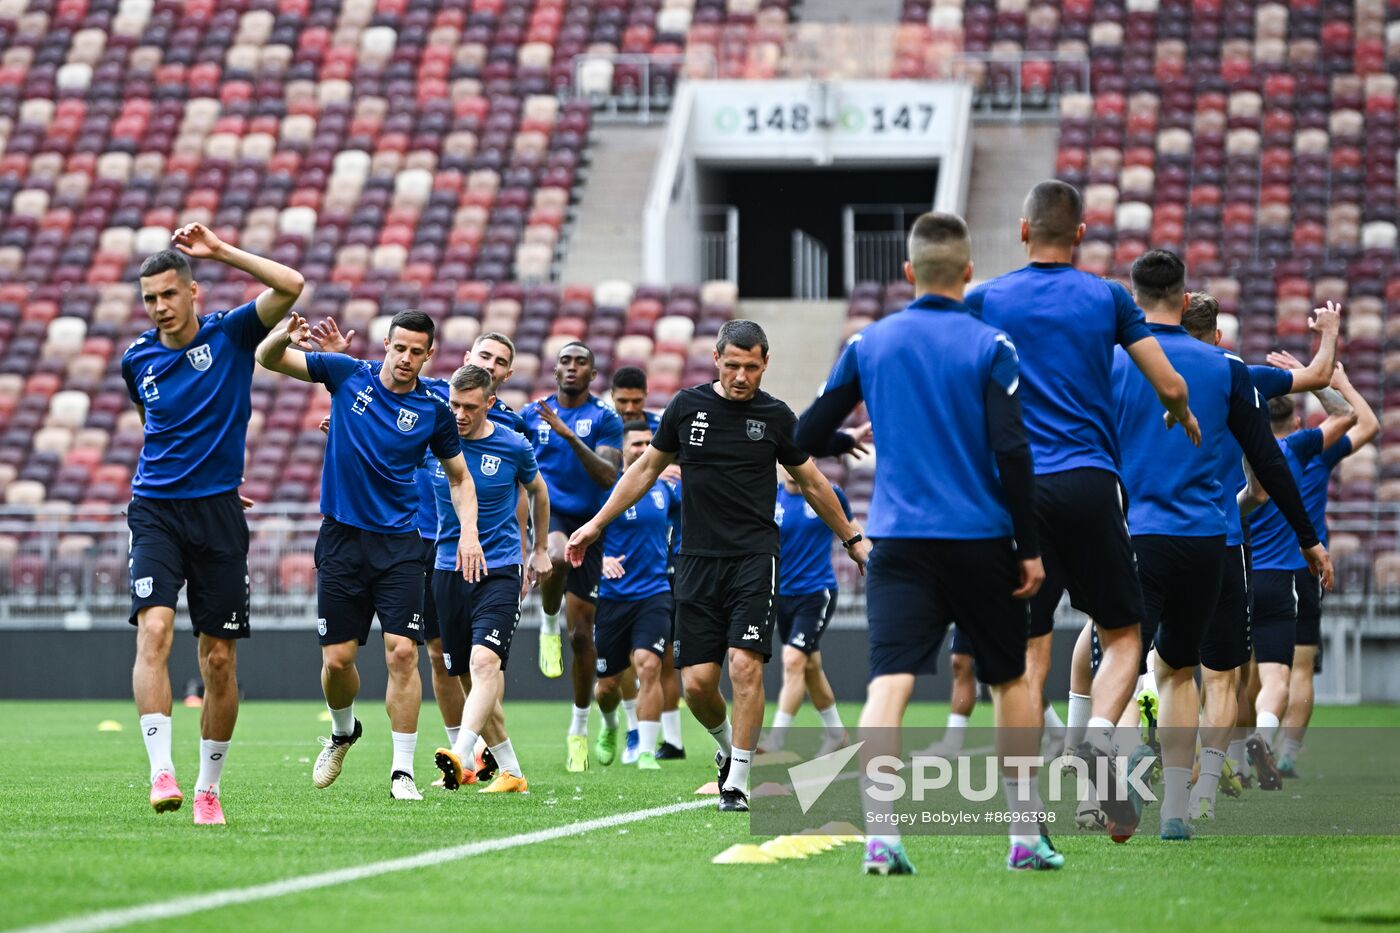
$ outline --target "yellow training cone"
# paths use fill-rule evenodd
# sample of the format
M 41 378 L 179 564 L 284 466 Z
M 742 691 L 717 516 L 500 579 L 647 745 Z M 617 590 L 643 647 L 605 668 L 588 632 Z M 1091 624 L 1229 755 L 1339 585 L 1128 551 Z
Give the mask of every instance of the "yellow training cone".
M 757 845 L 735 844 L 712 859 L 713 864 L 773 864 L 778 861 L 775 857 L 765 852 Z
M 333 720 L 329 710 L 322 710 L 318 717 L 318 721 L 323 722 L 329 722 Z
M 793 835 L 793 836 L 781 837 L 790 841 L 793 846 L 799 850 L 811 855 L 820 854 L 830 849 L 831 845 L 824 845 L 812 836 Z
M 839 847 L 845 845 L 847 841 L 844 837 L 831 835 L 823 833 L 820 829 L 813 828 L 802 831 L 799 835 L 811 837 L 818 837 L 829 844 L 833 847 Z
M 820 827 L 820 832 L 833 836 L 840 837 L 847 842 L 859 842 L 864 840 L 864 835 L 856 826 L 848 822 L 830 822 Z
M 108 719 L 100 722 L 97 727 L 97 731 L 102 732 L 118 732 L 123 731 L 123 727 L 119 721 Z
M 803 859 L 807 857 L 807 853 L 794 845 L 789 837 L 778 837 L 759 846 L 761 851 L 779 860 L 788 859 Z
M 800 833 L 797 837 L 806 840 L 815 845 L 820 846 L 822 851 L 829 851 L 836 847 L 839 843 L 835 842 L 831 836 L 818 833 Z

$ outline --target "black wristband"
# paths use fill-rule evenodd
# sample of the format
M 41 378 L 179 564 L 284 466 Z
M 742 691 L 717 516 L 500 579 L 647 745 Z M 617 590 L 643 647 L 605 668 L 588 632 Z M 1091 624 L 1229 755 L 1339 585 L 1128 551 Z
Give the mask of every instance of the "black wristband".
M 842 542 L 843 548 L 847 549 L 865 539 L 863 533 L 858 532 L 849 539 Z

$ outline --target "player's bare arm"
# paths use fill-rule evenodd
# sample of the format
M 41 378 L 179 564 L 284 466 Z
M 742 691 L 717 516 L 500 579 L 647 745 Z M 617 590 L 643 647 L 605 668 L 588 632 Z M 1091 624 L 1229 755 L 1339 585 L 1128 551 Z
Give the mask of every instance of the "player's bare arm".
M 596 515 L 577 530 L 569 539 L 565 557 L 573 567 L 581 566 L 588 546 L 595 543 L 605 528 L 627 509 L 636 504 L 653 486 L 663 470 L 674 461 L 675 455 L 650 446 L 618 480 L 608 499 Z
M 1341 304 L 1329 301 L 1325 307 L 1314 309 L 1314 317 L 1310 322 L 1311 330 L 1320 335 L 1318 352 L 1307 366 L 1293 372 L 1292 392 L 1312 391 L 1326 388 L 1330 385 L 1336 362 L 1336 353 L 1340 324 Z
M 202 223 L 190 223 L 176 230 L 171 238 L 176 249 L 187 256 L 197 259 L 212 259 L 249 274 L 268 288 L 256 298 L 256 310 L 262 325 L 270 327 L 285 317 L 302 293 L 305 279 L 299 272 L 273 260 L 255 255 L 224 242 Z
M 259 346 L 255 354 L 256 361 L 266 369 L 307 382 L 313 381 L 307 366 L 307 355 L 305 351 L 297 349 L 296 345 L 309 339 L 310 329 L 306 321 L 297 313 L 293 312 L 288 318 L 277 324 Z
M 541 417 L 556 435 L 566 441 L 593 481 L 603 488 L 611 487 L 617 479 L 621 463 L 621 451 L 613 447 L 601 446 L 595 451 L 587 446 L 564 422 L 545 400 L 536 404 Z
M 1199 425 L 1189 406 L 1189 392 L 1185 380 L 1173 367 L 1155 338 L 1149 337 L 1135 342 L 1127 348 L 1129 356 L 1153 388 L 1167 413 L 1165 420 L 1168 428 L 1180 423 L 1193 444 L 1199 447 L 1202 439 Z
M 829 480 L 821 473 L 812 460 L 808 459 L 801 465 L 783 467 L 798 486 L 804 498 L 843 544 L 860 535 L 860 540 L 851 543 L 846 549 L 849 556 L 858 565 L 863 575 L 870 549 L 870 542 L 863 537 L 855 523 L 847 519 Z
M 1356 415 L 1356 423 L 1345 435 L 1350 439 L 1353 452 L 1371 442 L 1379 435 L 1381 425 L 1369 403 L 1351 384 L 1342 364 L 1338 363 L 1335 369 L 1332 382 L 1332 391 L 1338 392 Z
M 487 569 L 483 551 L 478 538 L 477 523 L 477 501 L 475 487 L 470 478 L 463 455 L 459 453 L 453 457 L 439 461 L 448 480 L 453 506 L 461 526 L 456 568 L 468 582 L 476 582 L 486 575 Z
M 1237 495 L 1237 502 L 1242 518 L 1247 516 L 1268 502 L 1269 497 L 1267 492 L 1257 478 L 1247 459 L 1243 459 L 1242 463 L 1247 482 L 1245 488 L 1239 491 Z
M 533 586 L 551 571 L 552 563 L 549 558 L 547 541 L 550 517 L 550 505 L 547 484 L 541 474 L 537 473 L 534 479 L 523 487 L 528 495 L 533 525 L 537 532 L 535 541 L 526 565 L 526 573 L 529 585 Z M 522 542 L 526 538 L 522 530 Z

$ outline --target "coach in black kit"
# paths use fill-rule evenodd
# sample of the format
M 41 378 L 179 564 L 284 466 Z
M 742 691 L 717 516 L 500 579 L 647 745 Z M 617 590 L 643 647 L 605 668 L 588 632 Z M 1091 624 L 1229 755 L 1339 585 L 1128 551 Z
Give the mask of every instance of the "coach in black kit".
M 768 341 L 762 329 L 754 322 L 738 320 L 724 324 L 714 349 L 719 381 L 682 390 L 667 407 L 648 451 L 627 470 L 600 511 L 570 538 L 567 558 L 577 567 L 605 527 L 645 495 L 663 470 L 675 461 L 683 467 L 682 502 L 685 533 L 678 557 L 675 587 L 679 655 L 688 706 L 717 740 L 721 810 L 747 810 L 748 773 L 765 709 L 761 667 L 770 658 L 778 576 L 779 534 L 774 518 L 776 464 L 782 464 L 813 508 L 842 541 L 853 560 L 863 567 L 870 546 L 849 524 L 830 484 L 793 440 L 796 417 L 786 404 L 758 388 L 768 362 Z M 719 689 L 720 669 L 727 655 L 734 698 L 732 730 Z

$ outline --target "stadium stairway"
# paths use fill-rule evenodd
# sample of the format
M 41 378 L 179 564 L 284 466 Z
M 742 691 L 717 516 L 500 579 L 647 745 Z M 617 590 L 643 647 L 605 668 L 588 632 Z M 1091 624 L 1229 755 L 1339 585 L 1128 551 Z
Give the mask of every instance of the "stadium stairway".
M 833 347 L 839 348 L 846 310 L 845 301 L 820 301 L 740 300 L 735 317 L 754 320 L 766 330 L 770 345 L 770 366 L 764 378 L 763 388 L 786 402 L 799 414 L 805 409 L 828 374 L 834 360 Z
M 655 162 L 664 138 L 665 124 L 652 127 L 624 126 L 595 126 L 591 147 L 591 163 L 587 181 L 583 188 L 576 227 L 571 234 L 563 266 L 562 282 L 590 284 L 611 280 L 643 281 L 641 222 Z
M 1053 176 L 1058 128 L 1052 123 L 1024 123 L 1020 125 L 980 123 L 973 130 L 974 146 L 966 215 L 972 233 L 974 272 L 977 280 L 985 280 L 1015 269 L 1025 264 L 1025 254 L 1018 237 L 1018 221 L 1024 195 L 1038 181 Z

